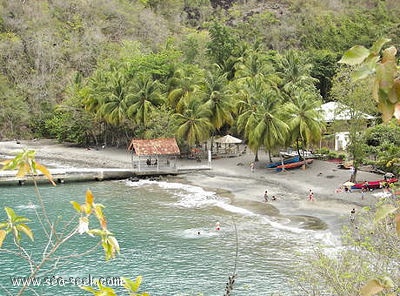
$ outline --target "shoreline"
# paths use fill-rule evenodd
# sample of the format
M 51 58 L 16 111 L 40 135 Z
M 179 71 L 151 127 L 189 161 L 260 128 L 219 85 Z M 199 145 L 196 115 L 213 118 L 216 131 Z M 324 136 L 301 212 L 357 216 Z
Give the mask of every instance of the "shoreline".
M 267 153 L 260 151 L 259 156 L 260 161 L 256 162 L 254 173 L 250 168 L 250 163 L 254 161 L 254 154 L 249 152 L 240 156 L 229 158 L 214 159 L 211 164 L 211 170 L 186 173 L 174 177 L 170 179 L 186 182 L 204 188 L 208 188 L 231 199 L 233 203 L 252 203 L 257 202 L 265 205 L 263 194 L 267 189 L 270 199 L 274 194 L 278 199 L 267 203 L 278 209 L 280 213 L 285 215 L 300 214 L 313 214 L 346 215 L 353 208 L 359 209 L 365 206 L 372 206 L 377 200 L 381 191 L 368 192 L 362 201 L 359 190 L 349 193 L 336 193 L 335 189 L 349 179 L 351 173 L 347 170 L 338 169 L 336 164 L 326 161 L 316 160 L 306 169 L 297 169 L 280 172 L 266 168 L 269 159 Z M 46 166 L 85 168 L 131 168 L 131 162 L 130 153 L 123 149 L 108 148 L 99 150 L 81 148 L 57 143 L 51 140 L 39 140 L 35 141 L 22 141 L 18 144 L 14 141 L 0 142 L 0 159 L 14 154 L 25 149 L 35 149 L 37 160 Z M 359 181 L 379 179 L 383 176 L 368 172 L 359 171 L 357 175 Z M 182 167 L 193 165 L 195 160 L 179 159 L 177 164 Z M 308 192 L 310 188 L 314 192 L 315 202 L 308 201 Z

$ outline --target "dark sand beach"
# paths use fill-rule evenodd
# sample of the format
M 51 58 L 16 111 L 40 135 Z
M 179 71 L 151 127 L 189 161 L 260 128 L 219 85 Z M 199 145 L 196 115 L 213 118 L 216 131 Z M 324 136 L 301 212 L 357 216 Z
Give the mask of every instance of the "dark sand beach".
M 363 200 L 359 191 L 337 193 L 336 189 L 350 178 L 350 171 L 339 169 L 335 163 L 320 160 L 316 160 L 305 169 L 297 169 L 280 172 L 266 168 L 268 161 L 267 153 L 259 152 L 259 161 L 255 163 L 254 173 L 250 168 L 250 164 L 254 159 L 254 154 L 250 152 L 237 157 L 216 159 L 212 161 L 210 170 L 200 171 L 179 175 L 176 180 L 212 189 L 221 194 L 228 194 L 234 202 L 247 203 L 257 203 L 264 202 L 263 197 L 264 191 L 268 190 L 269 197 L 276 196 L 278 200 L 268 202 L 274 207 L 287 214 L 303 212 L 319 212 L 327 211 L 339 214 L 347 213 L 353 207 L 360 208 L 364 206 L 374 204 L 377 199 L 382 194 L 381 189 L 366 193 Z M 47 166 L 52 167 L 95 168 L 131 168 L 131 154 L 125 149 L 108 148 L 102 149 L 87 149 L 64 144 L 59 144 L 51 140 L 37 140 L 35 141 L 22 141 L 18 143 L 14 141 L 0 142 L 0 158 L 9 157 L 24 149 L 32 149 L 36 151 L 37 160 Z M 363 171 L 359 171 L 357 175 L 358 181 L 382 179 L 381 175 Z M 196 164 L 195 160 L 178 159 L 178 167 L 190 166 Z M 314 192 L 315 202 L 308 201 L 308 193 L 310 189 Z M 207 164 L 206 159 L 202 163 Z

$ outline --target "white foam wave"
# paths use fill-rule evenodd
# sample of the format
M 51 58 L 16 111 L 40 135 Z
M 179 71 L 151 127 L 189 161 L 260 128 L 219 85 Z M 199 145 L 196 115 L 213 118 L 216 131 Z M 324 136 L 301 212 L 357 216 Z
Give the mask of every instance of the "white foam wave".
M 140 180 L 136 182 L 127 181 L 128 186 L 138 187 L 148 185 L 156 185 L 163 189 L 170 191 L 178 200 L 172 205 L 175 206 L 185 208 L 195 208 L 218 207 L 228 212 L 240 215 L 246 217 L 253 217 L 262 223 L 268 224 L 273 228 L 287 233 L 300 234 L 305 234 L 313 236 L 315 240 L 331 245 L 337 245 L 337 239 L 329 232 L 309 230 L 302 228 L 300 228 L 301 224 L 297 225 L 290 225 L 291 221 L 289 218 L 283 219 L 282 221 L 272 219 L 268 216 L 257 214 L 247 209 L 230 204 L 230 200 L 219 196 L 214 192 L 205 190 L 201 187 L 188 184 L 177 183 L 161 181 Z M 198 236 L 198 231 L 199 231 L 206 236 L 218 235 L 216 232 L 208 232 L 203 230 L 189 229 L 184 232 L 184 237 L 192 238 Z
M 316 240 L 320 242 L 326 246 L 331 246 L 336 247 L 341 246 L 341 242 L 340 238 L 332 233 L 332 232 L 326 230 L 324 231 L 318 231 L 314 232 L 313 236 Z
M 35 209 L 39 207 L 38 205 L 30 204 L 26 205 L 20 205 L 16 206 L 16 208 L 21 209 Z
M 269 219 L 264 218 L 268 223 L 268 224 L 272 226 L 273 228 L 290 232 L 297 233 L 297 234 L 307 232 L 307 230 L 293 226 L 291 226 L 285 225 L 275 221 L 273 221 Z

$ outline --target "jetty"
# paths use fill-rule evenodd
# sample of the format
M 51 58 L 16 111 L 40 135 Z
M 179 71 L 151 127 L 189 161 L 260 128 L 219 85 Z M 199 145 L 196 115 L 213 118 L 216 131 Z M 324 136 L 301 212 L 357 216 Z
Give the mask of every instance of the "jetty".
M 54 182 L 60 184 L 74 182 L 101 181 L 110 180 L 136 179 L 149 178 L 161 177 L 160 176 L 185 174 L 192 172 L 211 169 L 211 165 L 199 165 L 185 166 L 170 168 L 165 168 L 161 169 L 157 168 L 152 168 L 137 170 L 139 169 L 119 168 L 77 168 L 55 169 L 49 169 Z M 17 171 L 9 171 L 5 170 L 0 172 L 0 185 L 20 185 L 33 184 L 33 179 L 38 183 L 42 183 L 49 182 L 47 178 L 40 172 L 35 176 L 28 174 L 23 177 L 17 177 Z

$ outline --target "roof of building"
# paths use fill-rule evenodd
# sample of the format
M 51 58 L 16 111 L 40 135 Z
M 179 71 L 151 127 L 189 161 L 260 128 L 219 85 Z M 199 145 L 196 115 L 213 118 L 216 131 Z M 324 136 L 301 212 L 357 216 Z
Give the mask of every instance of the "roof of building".
M 345 105 L 338 102 L 334 102 L 332 101 L 321 105 L 321 109 L 324 115 L 324 118 L 325 122 L 332 122 L 336 120 L 348 120 L 353 119 L 354 115 L 348 106 Z M 361 117 L 365 119 L 374 119 L 375 117 L 365 113 L 361 113 Z
M 141 139 L 132 139 L 128 147 L 128 150 L 134 150 L 135 154 L 139 156 L 166 155 L 179 155 L 180 151 L 175 138 L 160 138 L 156 139 L 151 139 L 147 140 Z

